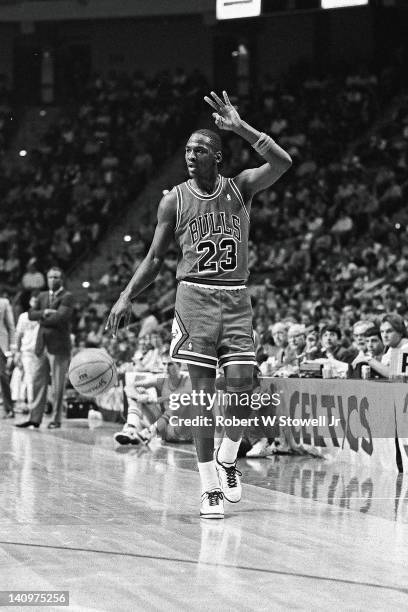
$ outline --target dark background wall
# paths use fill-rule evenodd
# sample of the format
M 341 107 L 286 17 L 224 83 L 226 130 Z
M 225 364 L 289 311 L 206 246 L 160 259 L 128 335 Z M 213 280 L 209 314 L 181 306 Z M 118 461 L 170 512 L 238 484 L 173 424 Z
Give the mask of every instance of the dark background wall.
M 198 67 L 213 81 L 228 85 L 235 71 L 235 60 L 231 55 L 241 41 L 249 48 L 253 78 L 268 72 L 275 76 L 287 71 L 290 66 L 302 60 L 324 67 L 328 64 L 344 61 L 357 65 L 363 62 L 378 61 L 395 46 L 408 30 L 408 10 L 362 8 L 327 11 L 311 11 L 287 12 L 256 19 L 216 23 L 214 19 L 206 15 L 199 15 L 99 20 L 0 24 L 0 72 L 21 83 L 30 72 L 34 82 L 38 77 L 38 53 L 47 48 L 52 53 L 56 68 L 65 83 L 70 82 L 70 72 L 80 69 L 84 73 L 92 71 L 106 73 L 112 69 L 130 71 L 140 68 L 151 74 L 161 69 L 180 66 L 188 70 Z
M 130 71 L 137 67 L 143 68 L 147 73 L 153 73 L 160 69 L 181 66 L 189 71 L 198 66 L 210 77 L 212 70 L 212 42 L 209 30 L 203 23 L 201 16 L 192 16 L 162 19 L 148 19 L 131 21 L 95 22 L 91 24 L 90 33 L 90 43 L 92 51 L 92 61 L 96 70 L 105 71 L 110 68 L 120 68 Z
M 0 24 L 0 74 L 6 74 L 11 80 L 13 71 L 13 52 L 15 36 L 18 30 L 18 26 L 14 24 Z

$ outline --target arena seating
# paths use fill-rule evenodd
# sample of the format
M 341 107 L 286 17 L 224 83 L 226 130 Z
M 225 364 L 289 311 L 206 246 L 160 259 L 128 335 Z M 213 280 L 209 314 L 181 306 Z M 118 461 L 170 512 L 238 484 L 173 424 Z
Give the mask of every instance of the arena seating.
M 45 269 L 52 264 L 57 264 L 67 271 L 85 253 L 89 253 L 109 226 L 131 205 L 146 182 L 180 143 L 195 122 L 201 109 L 200 102 L 205 89 L 205 81 L 199 71 L 189 75 L 177 69 L 173 74 L 162 72 L 149 79 L 139 71 L 131 75 L 111 74 L 105 79 L 95 76 L 68 109 L 61 109 L 58 120 L 52 124 L 35 150 L 29 150 L 22 163 L 7 168 L 0 185 L 2 230 L 0 234 L 0 280 L 10 291 L 14 291 L 28 260 L 35 256 L 41 269 Z M 7 109 L 3 104 L 0 108 L 0 150 L 2 145 L 2 118 Z M 0 87 L 0 106 L 4 97 Z

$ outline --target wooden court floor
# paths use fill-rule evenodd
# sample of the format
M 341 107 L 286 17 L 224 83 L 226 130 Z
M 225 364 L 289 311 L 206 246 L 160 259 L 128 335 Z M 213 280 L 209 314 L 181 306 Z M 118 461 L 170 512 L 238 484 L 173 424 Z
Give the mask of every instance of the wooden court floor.
M 116 447 L 111 436 L 118 427 L 107 423 L 91 431 L 85 421 L 65 421 L 62 430 L 16 430 L 9 421 L 1 421 L 0 438 L 1 485 L 0 490 L 0 590 L 69 590 L 70 608 L 10 607 L 1 609 L 102 611 L 153 610 L 223 611 L 252 610 L 407 610 L 408 602 L 408 482 L 392 472 L 371 474 L 313 459 L 285 456 L 241 461 L 245 494 L 240 504 L 227 504 L 225 521 L 202 521 L 198 517 L 199 483 L 191 446 Z

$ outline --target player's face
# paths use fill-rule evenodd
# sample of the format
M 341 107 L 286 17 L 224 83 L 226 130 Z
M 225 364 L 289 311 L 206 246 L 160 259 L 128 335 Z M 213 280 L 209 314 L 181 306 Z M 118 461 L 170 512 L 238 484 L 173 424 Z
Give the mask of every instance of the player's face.
M 189 175 L 191 178 L 200 177 L 206 177 L 212 174 L 217 167 L 216 155 L 212 147 L 210 138 L 200 134 L 192 134 L 187 143 L 185 149 L 185 158 Z

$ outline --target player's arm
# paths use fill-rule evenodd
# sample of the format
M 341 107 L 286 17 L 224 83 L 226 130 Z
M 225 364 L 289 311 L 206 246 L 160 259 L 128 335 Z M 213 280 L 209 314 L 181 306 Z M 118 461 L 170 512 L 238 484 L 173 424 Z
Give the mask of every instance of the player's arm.
M 216 111 L 212 115 L 218 128 L 224 130 L 232 131 L 243 138 L 265 159 L 266 163 L 259 167 L 245 170 L 234 179 L 246 199 L 250 199 L 254 194 L 265 189 L 275 183 L 282 174 L 288 170 L 292 163 L 291 157 L 269 136 L 260 132 L 241 119 L 236 109 L 231 103 L 225 90 L 222 101 L 214 92 L 211 92 L 212 99 L 205 95 L 205 101 Z
M 119 298 L 112 308 L 107 323 L 106 328 L 112 330 L 113 335 L 116 335 L 121 319 L 131 313 L 131 301 L 134 299 L 155 280 L 160 270 L 166 253 L 173 237 L 176 224 L 177 208 L 177 199 L 174 191 L 164 196 L 160 202 L 158 210 L 157 223 L 151 246 L 146 256 L 121 294 Z

